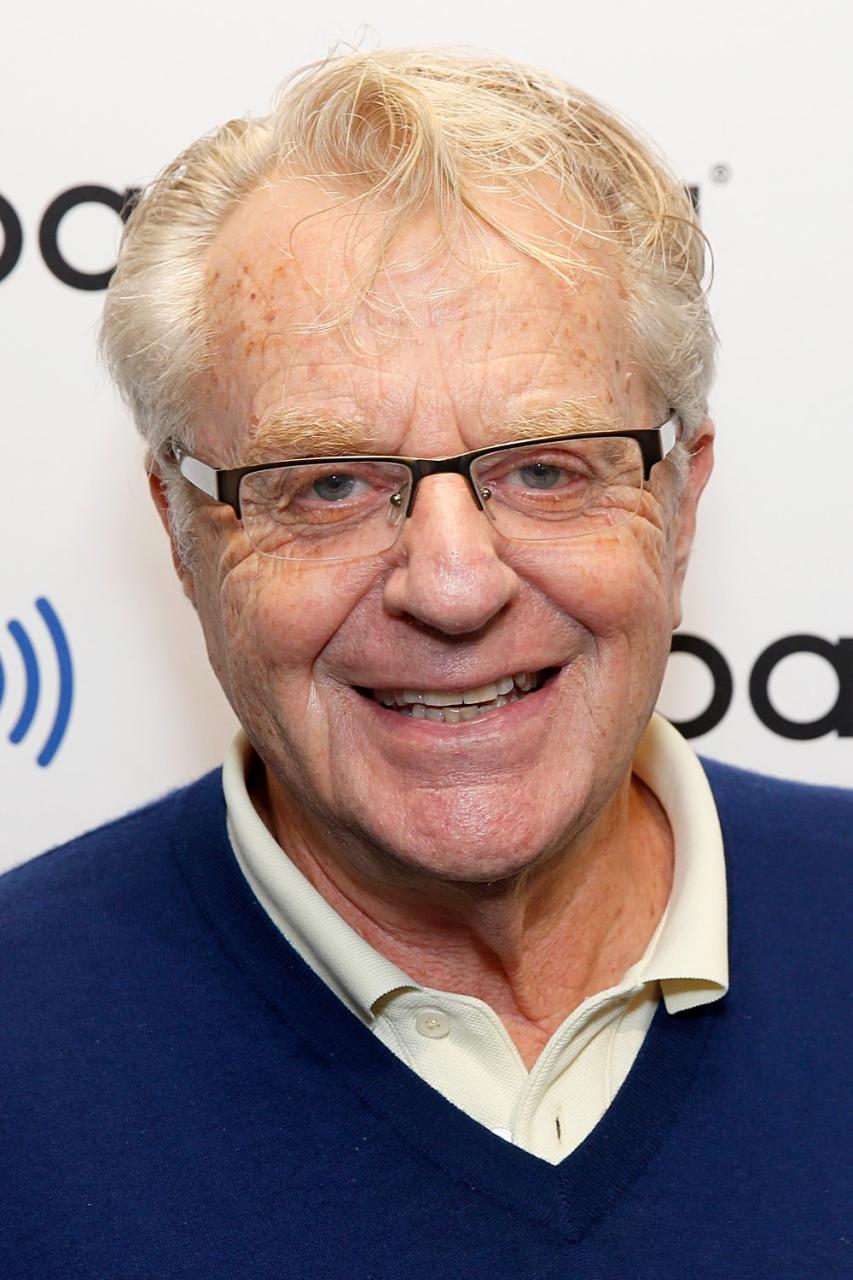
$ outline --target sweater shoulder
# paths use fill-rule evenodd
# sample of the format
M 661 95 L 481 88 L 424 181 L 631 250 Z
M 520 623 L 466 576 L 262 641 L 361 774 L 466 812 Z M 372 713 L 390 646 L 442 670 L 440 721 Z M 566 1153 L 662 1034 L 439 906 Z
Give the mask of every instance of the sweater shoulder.
M 850 866 L 853 855 L 853 790 L 783 780 L 703 759 L 718 810 L 724 842 L 728 872 L 733 889 L 747 892 L 754 899 L 779 908 L 779 920 L 797 921 L 797 929 L 811 928 L 817 920 L 842 919 L 852 908 Z
M 769 831 L 782 827 L 817 833 L 832 842 L 835 837 L 847 842 L 848 852 L 853 831 L 853 789 L 799 782 L 777 778 L 704 758 L 702 762 L 718 804 L 722 811 L 742 821 L 757 824 Z
M 156 879 L 175 839 L 193 827 L 193 815 L 209 810 L 221 794 L 221 770 L 215 770 L 196 781 L 37 856 L 0 875 L 0 918 L 6 935 L 17 926 L 27 928 L 50 925 L 54 916 L 89 914 L 104 908 L 112 898 L 126 902 L 144 891 L 146 880 Z

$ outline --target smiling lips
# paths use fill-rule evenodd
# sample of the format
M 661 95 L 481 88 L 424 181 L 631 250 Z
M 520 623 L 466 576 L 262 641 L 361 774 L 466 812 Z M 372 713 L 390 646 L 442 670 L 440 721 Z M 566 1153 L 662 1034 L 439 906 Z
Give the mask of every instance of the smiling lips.
M 548 673 L 542 671 L 534 673 L 523 673 L 503 677 L 496 682 L 465 690 L 419 691 L 407 689 L 371 690 L 372 696 L 386 708 L 411 718 L 451 723 L 467 722 L 518 700 L 541 686 Z

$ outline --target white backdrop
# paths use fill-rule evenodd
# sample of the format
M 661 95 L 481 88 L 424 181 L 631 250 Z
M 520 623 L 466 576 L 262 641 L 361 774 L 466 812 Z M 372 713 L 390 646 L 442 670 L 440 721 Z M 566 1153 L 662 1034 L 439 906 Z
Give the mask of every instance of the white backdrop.
M 166 543 L 146 496 L 139 440 L 94 362 L 94 340 L 103 294 L 58 277 L 110 269 L 120 220 L 106 205 L 88 200 L 42 226 L 57 197 L 86 185 L 123 191 L 142 184 L 192 138 L 228 117 L 266 110 L 275 87 L 291 70 L 368 26 L 367 43 L 464 43 L 497 50 L 549 67 L 614 106 L 655 138 L 688 184 L 698 187 L 702 219 L 717 255 L 712 304 L 723 344 L 713 408 L 718 428 L 718 471 L 708 493 L 689 579 L 683 632 L 713 647 L 734 684 L 726 714 L 706 715 L 715 686 L 701 657 L 674 654 L 660 704 L 676 721 L 719 721 L 693 740 L 700 752 L 778 775 L 853 786 L 853 591 L 851 587 L 853 444 L 850 366 L 853 267 L 846 224 L 853 199 L 849 9 L 841 3 L 770 0 L 688 7 L 682 0 L 554 2 L 320 0 L 307 11 L 263 0 L 208 0 L 204 6 L 153 0 L 134 8 L 110 3 L 6 0 L 0 49 L 0 324 L 2 328 L 2 570 L 0 582 L 0 867 L 18 862 L 218 764 L 235 723 L 207 666 L 200 633 L 172 575 Z M 47 620 L 50 609 L 68 644 L 71 678 L 62 668 Z M 760 656 L 773 645 L 755 691 L 750 698 L 750 675 Z M 797 652 L 802 643 L 800 636 L 818 637 L 816 653 Z M 804 738 L 795 724 L 822 721 Z

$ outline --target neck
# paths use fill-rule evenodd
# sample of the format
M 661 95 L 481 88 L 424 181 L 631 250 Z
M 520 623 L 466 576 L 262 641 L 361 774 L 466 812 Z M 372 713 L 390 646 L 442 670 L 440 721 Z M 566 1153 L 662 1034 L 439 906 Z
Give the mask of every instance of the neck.
M 512 878 L 492 884 L 453 884 L 394 866 L 370 851 L 349 849 L 321 834 L 310 816 L 258 769 L 249 784 L 254 804 L 282 848 L 323 897 L 358 934 L 422 986 L 474 996 L 488 1003 L 502 1020 L 527 1066 L 531 1066 L 557 1027 L 586 997 L 611 987 L 642 956 L 666 906 L 672 883 L 673 853 L 671 831 L 657 799 L 630 773 L 604 810 L 569 848 Z

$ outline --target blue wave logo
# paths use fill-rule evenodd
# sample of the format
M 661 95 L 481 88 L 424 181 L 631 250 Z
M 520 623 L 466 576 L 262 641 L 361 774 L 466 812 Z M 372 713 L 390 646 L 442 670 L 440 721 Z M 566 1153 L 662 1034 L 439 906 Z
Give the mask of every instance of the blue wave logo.
M 35 605 L 50 639 L 58 668 L 58 694 L 56 710 L 49 734 L 36 759 L 39 767 L 47 767 L 53 760 L 63 741 L 71 715 L 74 683 L 71 655 L 65 632 L 55 611 L 47 599 L 40 597 L 35 601 Z M 41 673 L 36 649 L 27 630 L 18 620 L 14 619 L 8 622 L 7 629 L 17 648 L 23 672 L 23 698 L 19 713 L 9 733 L 9 741 L 17 746 L 22 742 L 29 731 L 37 711 L 42 690 Z M 7 691 L 7 683 L 2 658 L 0 658 L 0 706 Z

